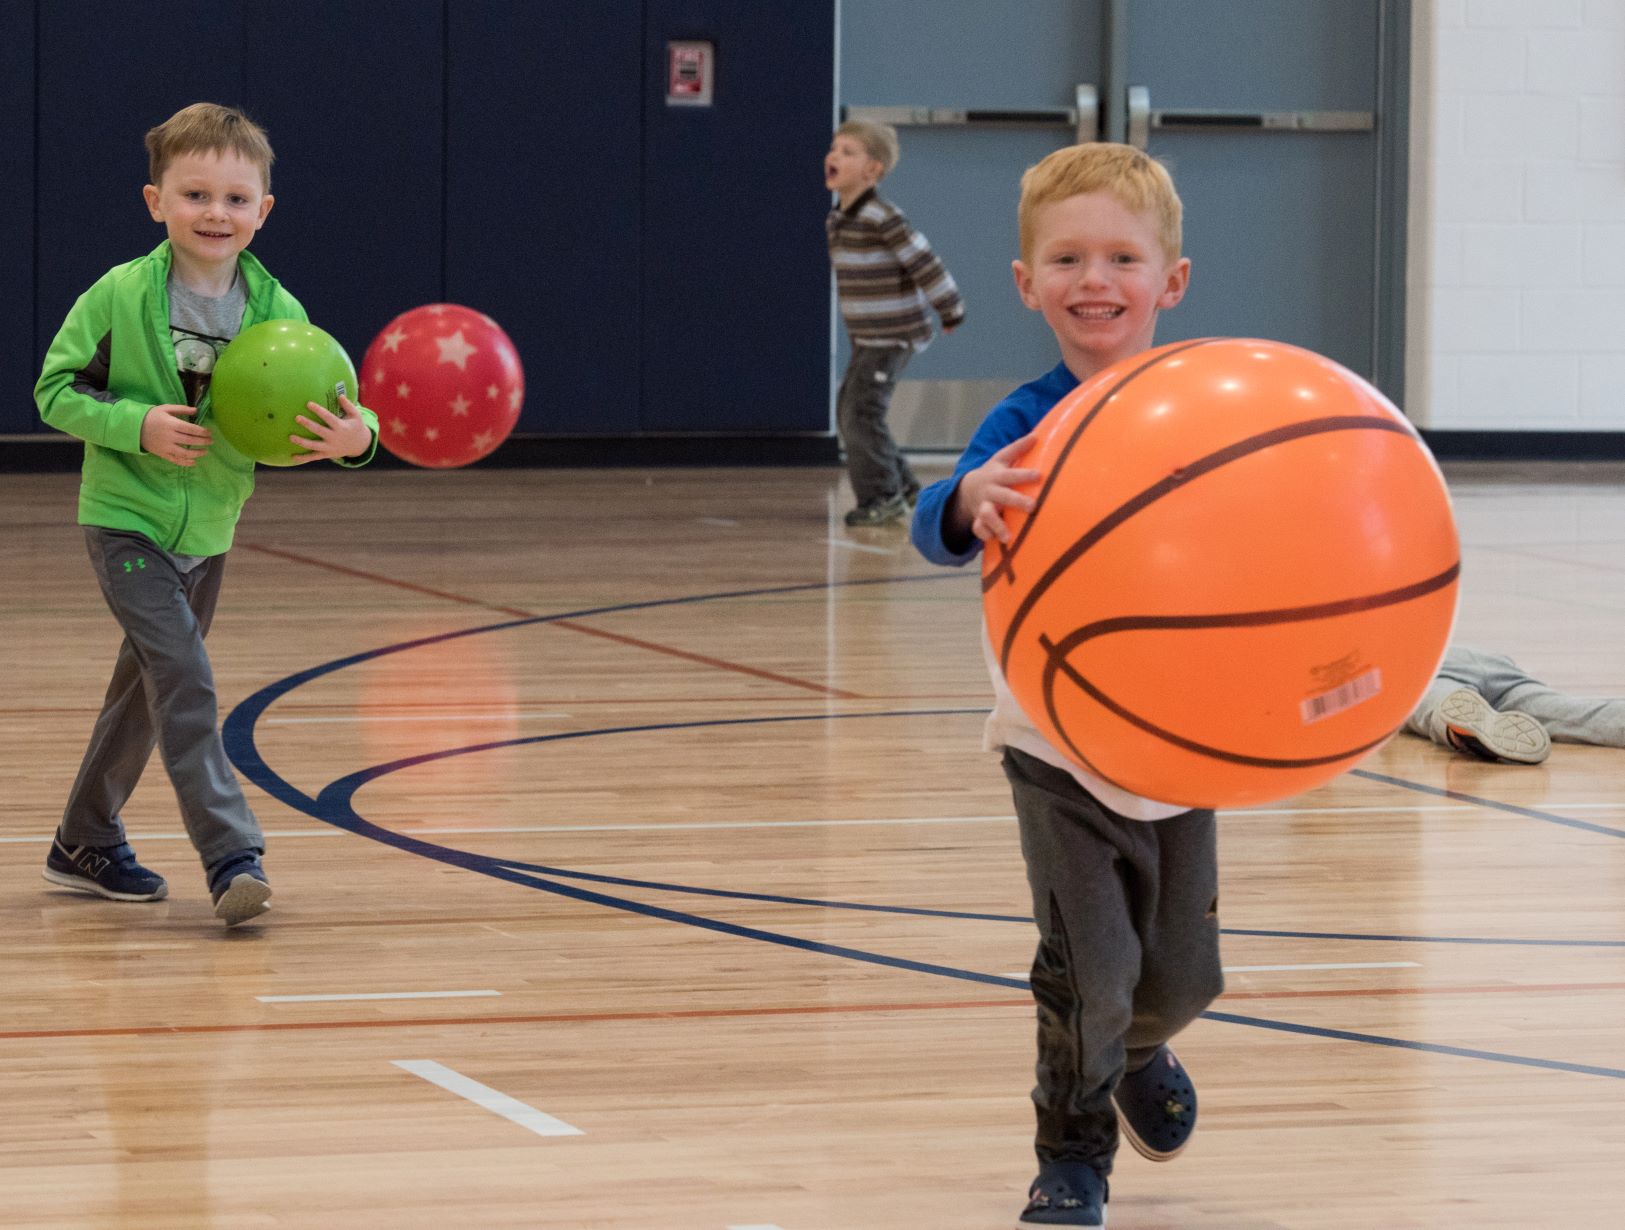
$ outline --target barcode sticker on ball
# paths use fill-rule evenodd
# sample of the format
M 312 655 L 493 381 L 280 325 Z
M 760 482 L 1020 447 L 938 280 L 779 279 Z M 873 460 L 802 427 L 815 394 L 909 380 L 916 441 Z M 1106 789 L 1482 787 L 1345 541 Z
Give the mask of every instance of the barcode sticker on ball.
M 1303 724 L 1309 725 L 1352 707 L 1379 694 L 1382 689 L 1380 668 L 1372 668 L 1366 672 L 1328 691 L 1304 699 L 1300 706 Z

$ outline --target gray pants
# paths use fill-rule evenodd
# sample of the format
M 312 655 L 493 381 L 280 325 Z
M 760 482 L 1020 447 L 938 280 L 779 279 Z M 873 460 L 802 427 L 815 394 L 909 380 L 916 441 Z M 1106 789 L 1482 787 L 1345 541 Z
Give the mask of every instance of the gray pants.
M 1406 730 L 1446 747 L 1450 746 L 1437 707 L 1449 693 L 1465 686 L 1475 691 L 1497 711 L 1518 710 L 1539 721 L 1552 740 L 1625 748 L 1625 699 L 1577 697 L 1557 691 L 1524 673 L 1510 657 L 1454 646 L 1447 650 L 1436 678 L 1404 726 Z
M 175 790 L 185 828 L 205 867 L 244 848 L 263 851 L 263 836 L 232 771 L 217 727 L 217 706 L 212 669 L 204 647 L 223 576 L 225 555 L 208 558 L 187 573 L 176 559 L 139 534 L 86 527 L 87 547 L 104 597 L 125 634 L 103 704 L 65 810 L 59 834 L 66 845 L 112 845 L 126 840 L 120 811 L 133 792 L 156 744 Z
M 1140 1067 L 1223 992 L 1217 909 L 1216 815 L 1205 809 L 1154 822 L 1127 820 L 1100 805 L 1066 772 L 1013 749 L 1005 750 L 1004 768 L 1012 788 L 1040 940 L 1030 976 L 1037 1012 L 1036 1153 L 1040 1162 L 1085 1162 L 1109 1174 L 1119 1135 L 1111 1096 L 1124 1072 Z
M 917 480 L 890 433 L 886 419 L 896 379 L 914 353 L 908 346 L 854 346 L 839 392 L 837 407 L 837 425 L 844 448 L 851 485 L 859 504 L 885 499 L 917 485 Z

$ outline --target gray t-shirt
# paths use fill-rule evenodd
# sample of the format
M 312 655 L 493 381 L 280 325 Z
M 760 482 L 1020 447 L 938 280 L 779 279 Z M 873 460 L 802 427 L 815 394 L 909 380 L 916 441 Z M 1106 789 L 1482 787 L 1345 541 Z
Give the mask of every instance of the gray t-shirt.
M 246 290 L 239 272 L 226 294 L 216 297 L 198 295 L 171 275 L 167 285 L 170 302 L 170 330 L 178 369 L 188 405 L 197 406 L 208 388 L 217 358 L 240 330 L 246 304 Z M 203 562 L 204 557 L 171 555 L 180 571 L 187 574 Z
M 168 283 L 170 306 L 170 332 L 175 351 L 177 367 L 189 406 L 197 406 L 207 389 L 218 357 L 240 330 L 246 304 L 246 292 L 240 272 L 226 293 L 217 297 L 199 295 L 186 287 L 171 274 Z

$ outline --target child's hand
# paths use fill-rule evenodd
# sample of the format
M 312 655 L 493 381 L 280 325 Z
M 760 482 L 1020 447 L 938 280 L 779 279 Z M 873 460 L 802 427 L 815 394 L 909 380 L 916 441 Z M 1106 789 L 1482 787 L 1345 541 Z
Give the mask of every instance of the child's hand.
M 1013 463 L 1030 449 L 1037 437 L 1029 434 L 999 450 L 981 466 L 968 472 L 960 481 L 956 498 L 956 519 L 982 542 L 996 541 L 1008 545 L 1011 535 L 1000 510 L 1008 507 L 1030 512 L 1034 506 L 1033 498 L 1012 489 L 1017 485 L 1037 480 L 1040 476 L 1037 470 L 1016 467 Z
M 370 446 L 373 433 L 347 395 L 340 394 L 338 399 L 345 416 L 341 418 L 316 402 L 308 402 L 307 407 L 314 416 L 296 415 L 296 422 L 318 438 L 312 439 L 296 435 L 290 436 L 290 442 L 307 451 L 294 455 L 293 464 L 302 464 L 321 459 L 333 459 L 363 455 Z
M 139 439 L 141 450 L 178 466 L 191 467 L 207 452 L 213 437 L 209 429 L 181 417 L 196 415 L 196 407 L 174 404 L 160 404 L 150 408 L 143 419 Z

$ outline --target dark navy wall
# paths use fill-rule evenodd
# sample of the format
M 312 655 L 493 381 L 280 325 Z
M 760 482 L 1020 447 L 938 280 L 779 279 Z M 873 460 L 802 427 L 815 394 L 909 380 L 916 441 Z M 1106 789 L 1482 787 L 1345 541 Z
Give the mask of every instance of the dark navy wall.
M 644 232 L 643 406 L 645 427 L 665 430 L 704 420 L 720 431 L 827 429 L 829 304 L 823 220 L 831 200 L 822 183 L 822 159 L 829 142 L 835 30 L 828 3 L 763 6 L 756 0 L 648 0 L 647 59 L 658 75 L 645 103 Z M 664 100 L 665 46 L 672 39 L 710 39 L 716 52 L 715 106 L 709 108 L 669 107 Z M 814 345 L 786 347 L 790 338 L 817 339 Z
M 0 116 L 8 117 L 0 126 L 0 165 L 6 168 L 8 190 L 0 195 L 0 339 L 4 339 L 4 350 L 0 354 L 0 434 L 28 432 L 37 428 L 30 398 L 33 382 L 35 273 L 34 242 L 33 116 L 34 112 L 34 7 L 10 4 L 0 23 Z
M 527 391 L 523 428 L 553 433 L 626 433 L 640 430 L 639 392 L 643 194 L 640 189 L 643 0 L 595 0 L 590 21 L 580 5 L 515 5 L 509 0 L 458 0 L 450 9 L 448 52 L 446 297 L 480 307 L 505 326 L 525 362 Z
M 143 133 L 181 107 L 199 99 L 240 100 L 242 83 L 243 33 L 241 5 L 208 0 L 174 0 L 160 21 L 130 4 L 39 4 L 38 46 L 35 250 L 38 258 L 33 371 L 73 301 L 108 268 L 149 251 L 163 239 L 163 229 L 150 218 L 140 191 L 148 179 Z M 31 430 L 41 430 L 30 403 L 25 407 Z M 210 55 L 198 55 L 199 46 L 210 47 Z
M 596 0 L 590 5 L 515 5 L 494 0 L 406 0 L 385 6 L 355 0 L 172 0 L 161 21 L 122 0 L 8 6 L 0 54 L 0 103 L 11 118 L 0 133 L 0 166 L 39 168 L 38 181 L 0 204 L 0 300 L 14 345 L 0 373 L 0 434 L 41 430 L 28 397 L 41 355 L 75 297 L 110 266 L 151 250 L 163 237 L 143 206 L 144 130 L 199 98 L 242 106 L 267 129 L 279 159 L 272 174 L 276 205 L 252 249 L 357 360 L 378 330 L 401 310 L 444 299 L 489 312 L 514 337 L 527 371 L 527 399 L 520 432 L 583 435 L 828 432 L 829 299 L 819 164 L 833 113 L 834 0 L 765 7 L 750 0 Z M 664 106 L 665 39 L 696 37 L 718 44 L 717 106 L 681 112 Z M 15 8 L 38 13 L 38 29 L 18 29 Z
M 312 321 L 341 340 L 357 363 L 376 332 L 401 310 L 440 298 L 444 229 L 441 209 L 444 15 L 440 3 L 377 5 L 366 0 L 249 0 L 245 8 L 244 107 L 267 131 L 279 158 L 273 169 L 274 208 L 252 249 L 303 304 Z

